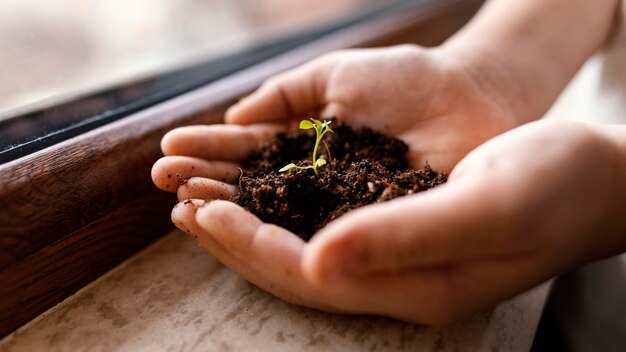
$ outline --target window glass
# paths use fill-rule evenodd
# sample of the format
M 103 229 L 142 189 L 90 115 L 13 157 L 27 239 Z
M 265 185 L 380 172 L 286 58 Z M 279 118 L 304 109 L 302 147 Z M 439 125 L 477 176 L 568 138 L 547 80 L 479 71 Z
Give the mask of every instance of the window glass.
M 360 0 L 91 0 L 63 0 L 59 1 L 39 0 L 1 0 L 0 6 L 0 120 L 112 86 L 232 54 L 249 47 L 295 33 L 313 29 L 394 1 Z

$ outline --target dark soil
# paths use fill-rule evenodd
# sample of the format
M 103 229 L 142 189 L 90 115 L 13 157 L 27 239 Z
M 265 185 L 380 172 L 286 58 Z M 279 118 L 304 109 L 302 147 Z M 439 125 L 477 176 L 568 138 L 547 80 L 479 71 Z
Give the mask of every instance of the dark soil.
M 292 169 L 283 173 L 277 172 L 280 168 L 292 162 L 302 166 L 309 165 L 315 141 L 315 130 L 300 130 L 286 134 L 279 134 L 275 139 L 264 145 L 249 159 L 244 163 L 239 185 L 240 191 L 232 200 L 253 213 L 265 222 L 276 224 L 293 232 L 307 241 L 322 227 L 350 210 L 372 203 L 386 201 L 409 194 L 424 191 L 447 181 L 447 174 L 434 171 L 427 163 L 421 170 L 409 170 L 406 159 L 407 145 L 398 139 L 387 137 L 370 129 L 353 130 L 350 126 L 332 124 L 333 133 L 326 134 L 319 153 L 329 162 L 318 169 L 319 177 L 310 169 Z

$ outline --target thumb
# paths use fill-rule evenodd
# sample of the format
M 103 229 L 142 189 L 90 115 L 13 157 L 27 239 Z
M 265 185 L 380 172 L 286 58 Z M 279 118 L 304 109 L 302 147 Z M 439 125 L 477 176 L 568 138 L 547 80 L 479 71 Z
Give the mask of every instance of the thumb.
M 225 122 L 235 124 L 249 124 L 263 122 L 281 121 L 323 107 L 327 102 L 325 96 L 329 73 L 335 61 L 328 55 L 312 61 L 302 66 L 269 79 L 262 84 L 260 88 L 228 109 L 225 115 Z
M 498 230 L 511 228 L 511 217 L 507 216 L 508 196 L 485 187 L 483 183 L 469 180 L 463 182 L 449 183 L 431 191 L 365 207 L 345 215 L 318 233 L 305 248 L 303 255 L 302 268 L 306 276 L 314 282 L 321 283 L 343 278 L 393 270 L 405 270 L 417 267 L 430 267 L 451 262 L 491 254 L 498 254 L 511 236 L 494 235 Z

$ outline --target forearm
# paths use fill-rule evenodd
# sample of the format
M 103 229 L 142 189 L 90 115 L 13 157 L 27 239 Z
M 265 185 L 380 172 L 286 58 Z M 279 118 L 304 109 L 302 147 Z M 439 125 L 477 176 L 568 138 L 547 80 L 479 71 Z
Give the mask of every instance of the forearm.
M 469 24 L 445 43 L 442 48 L 453 52 L 476 68 L 483 80 L 501 92 L 506 92 L 509 103 L 517 113 L 521 123 L 540 118 L 548 109 L 564 87 L 580 67 L 607 40 L 618 2 L 617 0 L 526 0 L 522 1 L 490 0 Z

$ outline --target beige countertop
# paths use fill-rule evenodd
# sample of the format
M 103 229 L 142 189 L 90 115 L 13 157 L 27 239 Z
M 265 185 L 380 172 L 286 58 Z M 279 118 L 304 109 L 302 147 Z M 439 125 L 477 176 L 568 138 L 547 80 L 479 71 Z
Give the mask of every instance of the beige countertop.
M 470 350 L 529 351 L 550 284 L 542 285 L 500 305 L 490 312 L 485 312 L 456 325 L 444 328 L 428 328 L 378 317 L 335 315 L 287 304 L 248 283 L 201 250 L 190 237 L 174 231 L 96 281 L 0 341 L 0 351 L 146 351 L 243 350 L 266 351 L 297 350 L 365 350 L 466 351 Z

